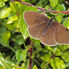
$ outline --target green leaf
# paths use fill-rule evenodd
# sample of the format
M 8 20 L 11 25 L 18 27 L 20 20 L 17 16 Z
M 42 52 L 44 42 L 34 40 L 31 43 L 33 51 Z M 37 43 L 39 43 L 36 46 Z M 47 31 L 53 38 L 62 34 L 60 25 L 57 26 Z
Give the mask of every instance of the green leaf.
M 16 58 L 18 62 L 21 62 L 23 59 L 22 53 L 22 49 L 20 49 L 16 51 Z
M 3 33 L 3 39 L 4 41 L 8 41 L 11 35 L 9 31 L 7 31 Z
M 16 58 L 18 62 L 24 61 L 25 62 L 26 62 L 27 50 L 28 49 L 22 50 L 23 49 L 18 49 L 16 52 Z
M 21 14 L 19 22 L 20 30 L 25 40 L 28 36 L 28 29 L 26 23 L 25 23 L 23 18 L 23 14 Z
M 66 17 L 63 23 L 66 28 L 69 29 L 69 16 L 67 19 Z
M 58 4 L 55 8 L 56 11 L 62 11 L 66 10 L 65 5 L 63 4 Z M 63 15 L 64 15 L 64 14 L 63 13 Z
M 69 51 L 67 52 L 63 52 L 61 55 L 65 62 L 69 62 Z
M 31 38 L 32 42 L 34 43 L 33 46 L 34 47 L 35 47 L 38 52 L 41 50 L 40 43 L 40 41 L 33 38 Z
M 33 69 L 38 69 L 36 65 L 35 66 L 34 64 Z
M 59 3 L 61 3 L 65 0 L 58 0 Z
M 53 49 L 49 46 L 45 46 L 45 48 L 49 51 L 53 52 Z
M 18 18 L 15 14 L 14 16 L 10 17 L 8 20 L 7 24 L 12 24 L 14 22 L 18 20 Z
M 3 0 L 5 2 L 9 0 Z
M 4 2 L 0 0 L 0 7 L 2 7 L 6 4 Z
M 41 69 L 50 69 L 50 66 L 49 68 L 48 63 L 42 62 L 41 67 Z
M 40 0 L 37 4 L 37 6 L 42 7 L 42 0 Z
M 50 64 L 51 62 L 51 66 L 54 68 L 52 69 L 65 69 L 65 65 L 63 60 L 58 57 L 55 57 L 55 59 L 51 59 Z
M 24 10 L 24 12 L 29 11 L 37 11 L 37 8 L 35 7 L 27 6 Z
M 65 69 L 65 65 L 63 60 L 57 57 L 55 59 L 55 64 L 57 68 L 58 69 Z
M 54 7 L 58 4 L 58 0 L 50 0 L 51 6 Z
M 15 38 L 14 42 L 15 40 L 15 44 L 16 43 L 19 45 L 23 44 L 25 41 L 22 36 L 23 35 L 19 35 Z
M 59 48 L 54 48 L 53 51 L 53 53 L 57 56 L 61 55 L 61 52 Z
M 55 65 L 55 60 L 52 58 L 50 61 L 50 63 L 53 69 L 57 69 Z
M 10 15 L 11 9 L 12 8 L 6 8 L 4 9 L 3 9 L 0 15 L 0 19 L 4 19 L 4 18 L 8 17 L 9 13 Z
M 26 67 L 25 63 L 23 63 L 22 66 L 23 69 L 27 69 L 27 65 Z
M 10 2 L 10 5 L 11 11 L 16 12 L 16 8 L 14 4 L 15 3 Z
M 46 54 L 40 57 L 43 61 L 48 62 L 50 61 L 51 53 L 46 53 Z
M 55 9 L 57 11 L 64 11 L 65 9 L 65 8 L 64 4 L 58 4 Z M 62 18 L 63 20 L 63 16 L 66 14 L 58 13 L 56 17 L 55 17 L 58 22 L 60 23 L 62 20 L 63 22 Z
M 56 17 L 55 17 L 58 22 L 61 23 L 63 16 L 62 16 L 58 14 Z
M 45 8 L 46 10 L 50 9 L 50 5 L 46 5 Z
M 69 47 L 69 45 L 60 45 L 59 47 L 61 51 L 64 51 L 68 49 Z
M 4 67 L 4 69 L 8 69 L 13 68 L 14 65 L 12 61 L 11 63 L 9 60 L 4 59 L 4 58 L 0 52 L 0 62 Z
M 25 50 L 24 49 L 22 53 L 23 59 L 23 61 L 26 62 L 27 52 L 27 48 Z
M 2 45 L 7 46 L 9 46 L 9 39 L 11 35 L 9 31 L 6 30 L 2 35 L 1 40 Z
M 18 21 L 17 23 L 9 24 L 6 23 L 6 27 L 10 30 L 15 30 L 17 28 L 18 24 Z

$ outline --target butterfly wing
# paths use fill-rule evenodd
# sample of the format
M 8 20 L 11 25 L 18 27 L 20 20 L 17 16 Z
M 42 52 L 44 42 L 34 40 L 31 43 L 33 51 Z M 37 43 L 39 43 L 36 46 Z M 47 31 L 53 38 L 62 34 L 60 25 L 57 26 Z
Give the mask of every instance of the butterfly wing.
M 34 27 L 29 27 L 28 29 L 31 36 L 37 39 L 40 39 L 41 35 L 42 37 L 42 32 L 46 26 L 45 27 L 46 23 L 44 23 L 39 25 L 38 25 Z
M 54 28 L 54 24 L 50 24 L 52 25 L 48 28 L 48 30 L 44 36 L 41 36 L 41 39 L 40 39 L 43 44 L 46 44 L 50 46 L 54 46 L 57 45 L 57 41 L 56 43 L 55 38 Z
M 60 44 L 69 44 L 69 32 L 63 25 L 59 23 L 55 23 L 55 35 L 56 33 L 55 38 L 56 42 Z
M 27 23 L 30 35 L 35 38 L 39 39 L 39 38 L 41 35 L 41 33 L 43 30 L 48 24 L 49 18 L 44 15 L 41 14 L 37 12 L 29 11 L 27 12 L 25 12 L 24 15 L 25 22 Z
M 37 12 L 29 11 L 24 13 L 24 18 L 29 28 L 30 27 L 34 27 L 41 24 L 46 22 L 46 24 L 48 24 L 49 18 L 44 15 Z
M 34 12 L 30 11 L 32 12 L 27 12 L 24 14 L 24 18 L 28 26 L 28 29 L 31 36 L 35 38 L 40 40 L 42 43 L 50 45 L 56 45 L 56 43 L 54 39 L 54 35 L 52 31 L 53 31 L 51 26 L 51 28 L 49 28 L 49 30 L 48 30 L 46 35 L 45 33 L 42 37 L 42 32 L 47 26 L 49 22 L 49 18 L 39 13 L 35 12 Z M 51 29 L 52 30 L 50 30 L 50 29 Z
M 47 24 L 45 23 L 41 24 L 40 26 L 32 27 L 28 28 L 29 30 L 30 35 L 35 38 L 38 39 L 44 44 L 48 45 L 53 46 L 57 44 L 54 37 L 54 31 L 53 33 L 54 30 L 52 24 L 48 29 L 48 30 L 46 34 L 42 35 L 42 31 L 47 27 L 45 25 Z

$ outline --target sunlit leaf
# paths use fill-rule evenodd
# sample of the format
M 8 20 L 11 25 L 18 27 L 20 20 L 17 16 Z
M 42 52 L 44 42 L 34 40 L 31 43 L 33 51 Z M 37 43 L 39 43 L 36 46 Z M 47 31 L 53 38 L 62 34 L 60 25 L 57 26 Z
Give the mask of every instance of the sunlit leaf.
M 58 4 L 58 0 L 50 0 L 51 6 L 54 7 Z
M 18 18 L 15 14 L 14 16 L 10 17 L 8 20 L 7 24 L 10 24 L 18 20 Z
M 33 69 L 38 69 L 36 65 L 35 66 L 34 64 Z
M 2 19 L 8 17 L 9 13 L 10 15 L 11 9 L 12 8 L 7 8 L 3 9 L 0 15 L 1 20 Z

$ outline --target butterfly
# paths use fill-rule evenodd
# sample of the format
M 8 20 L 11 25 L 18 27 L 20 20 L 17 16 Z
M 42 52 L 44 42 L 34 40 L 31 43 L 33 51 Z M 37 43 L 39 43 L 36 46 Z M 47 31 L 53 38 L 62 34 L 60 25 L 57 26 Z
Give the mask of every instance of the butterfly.
M 50 46 L 54 46 L 58 44 L 63 44 L 61 45 L 69 44 L 69 32 L 67 28 L 66 28 L 61 24 L 57 22 L 53 21 L 52 21 L 46 16 L 40 13 L 32 11 L 28 11 L 24 13 L 24 19 L 28 27 L 29 34 L 34 38 L 39 40 L 44 44 Z

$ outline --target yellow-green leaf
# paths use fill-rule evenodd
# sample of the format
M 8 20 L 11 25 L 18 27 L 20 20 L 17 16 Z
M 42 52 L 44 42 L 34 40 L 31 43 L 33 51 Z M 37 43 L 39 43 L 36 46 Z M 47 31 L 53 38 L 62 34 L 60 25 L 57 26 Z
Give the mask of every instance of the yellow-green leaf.
M 9 13 L 10 15 L 11 9 L 12 8 L 6 8 L 4 9 L 3 9 L 0 15 L 0 19 L 4 19 L 4 18 L 8 17 Z
M 14 16 L 10 17 L 8 20 L 7 24 L 10 24 L 19 19 L 18 18 L 15 14 Z
M 38 69 L 36 65 L 35 66 L 34 64 L 33 69 Z
M 58 4 L 58 0 L 50 0 L 51 6 L 54 7 Z

